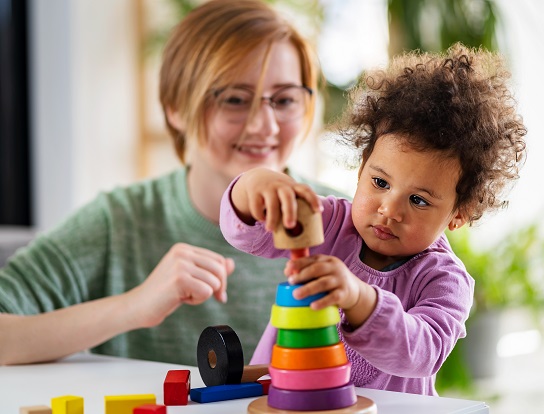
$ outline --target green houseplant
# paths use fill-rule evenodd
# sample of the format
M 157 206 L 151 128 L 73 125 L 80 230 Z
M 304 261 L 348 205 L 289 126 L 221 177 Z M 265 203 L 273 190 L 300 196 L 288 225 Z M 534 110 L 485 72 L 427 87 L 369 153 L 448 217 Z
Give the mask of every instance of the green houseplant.
M 464 229 L 448 233 L 448 238 L 454 250 L 475 280 L 475 291 L 474 304 L 467 325 L 467 337 L 459 342 L 437 376 L 437 389 L 442 390 L 454 388 L 466 391 L 470 390 L 474 379 L 494 375 L 496 367 L 496 347 L 499 337 L 500 318 L 504 311 L 511 308 L 526 308 L 535 316 L 535 323 L 544 306 L 544 243 L 539 233 L 539 226 L 535 223 L 519 229 L 509 234 L 490 247 L 483 249 L 478 247 L 470 233 L 470 230 Z

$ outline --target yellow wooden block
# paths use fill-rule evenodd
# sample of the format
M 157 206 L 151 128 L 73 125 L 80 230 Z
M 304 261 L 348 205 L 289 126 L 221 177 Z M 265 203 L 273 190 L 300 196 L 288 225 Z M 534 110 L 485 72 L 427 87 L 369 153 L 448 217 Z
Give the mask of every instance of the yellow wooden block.
M 61 396 L 52 398 L 51 401 L 52 414 L 84 414 L 84 401 L 82 397 L 76 396 L 66 395 L 68 396 Z
M 125 395 L 109 396 L 105 396 L 105 414 L 132 414 L 134 408 L 138 407 L 145 404 L 156 404 L 156 398 L 154 394 L 137 394 L 135 395 Z
M 19 414 L 52 414 L 52 411 L 50 407 L 44 405 L 40 405 L 38 406 L 30 406 L 20 407 L 20 409 Z

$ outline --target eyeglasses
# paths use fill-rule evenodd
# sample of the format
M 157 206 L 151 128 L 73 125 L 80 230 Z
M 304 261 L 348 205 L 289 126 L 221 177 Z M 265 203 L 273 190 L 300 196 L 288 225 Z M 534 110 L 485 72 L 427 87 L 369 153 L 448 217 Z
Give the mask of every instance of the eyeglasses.
M 292 121 L 301 117 L 305 114 L 308 106 L 309 100 L 313 92 L 312 89 L 302 86 L 291 85 L 281 88 L 269 97 L 261 97 L 261 101 L 266 101 L 274 110 L 277 122 L 285 122 Z M 217 107 L 220 115 L 224 117 L 227 122 L 234 123 L 241 123 L 246 121 L 250 112 L 252 104 L 255 98 L 254 92 L 249 89 L 241 87 L 229 87 L 214 92 Z

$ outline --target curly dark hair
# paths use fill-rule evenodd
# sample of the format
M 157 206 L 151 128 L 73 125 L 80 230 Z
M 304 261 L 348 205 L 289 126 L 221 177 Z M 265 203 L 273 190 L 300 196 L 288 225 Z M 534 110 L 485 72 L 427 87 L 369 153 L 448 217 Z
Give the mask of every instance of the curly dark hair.
M 472 49 L 456 43 L 443 54 L 422 53 L 417 51 L 410 52 L 393 59 L 387 69 L 367 72 L 350 92 L 351 111 L 347 112 L 338 126 L 342 140 L 358 150 L 359 159 L 364 163 L 371 153 L 378 138 L 383 135 L 393 133 L 398 135 L 417 151 L 443 151 L 446 157 L 456 158 L 460 161 L 461 173 L 456 189 L 457 195 L 455 208 L 460 208 L 471 225 L 487 211 L 498 209 L 508 204 L 503 198 L 508 183 L 516 179 L 526 156 L 524 136 L 527 132 L 521 117 L 516 111 L 516 103 L 507 85 L 510 75 L 501 55 L 480 49 Z

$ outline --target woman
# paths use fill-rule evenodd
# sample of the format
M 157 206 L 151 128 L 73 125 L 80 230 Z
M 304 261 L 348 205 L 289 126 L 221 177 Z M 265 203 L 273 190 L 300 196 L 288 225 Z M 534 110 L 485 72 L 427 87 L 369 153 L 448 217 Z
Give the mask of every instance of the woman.
M 297 138 L 307 134 L 313 117 L 318 73 L 310 47 L 295 29 L 264 3 L 254 0 L 213 0 L 195 9 L 174 29 L 164 51 L 160 87 L 161 102 L 176 151 L 184 167 L 168 175 L 102 194 L 51 231 L 38 237 L 30 246 L 14 256 L 0 273 L 0 364 L 17 364 L 52 360 L 90 348 L 96 353 L 185 364 L 196 365 L 196 345 L 201 332 L 207 326 L 225 324 L 231 326 L 240 337 L 247 363 L 267 323 L 277 284 L 283 280 L 283 261 L 269 261 L 241 253 L 225 242 L 218 225 L 221 196 L 231 180 L 248 169 L 261 166 L 278 171 L 284 170 Z M 314 185 L 316 191 L 323 194 L 331 191 Z

